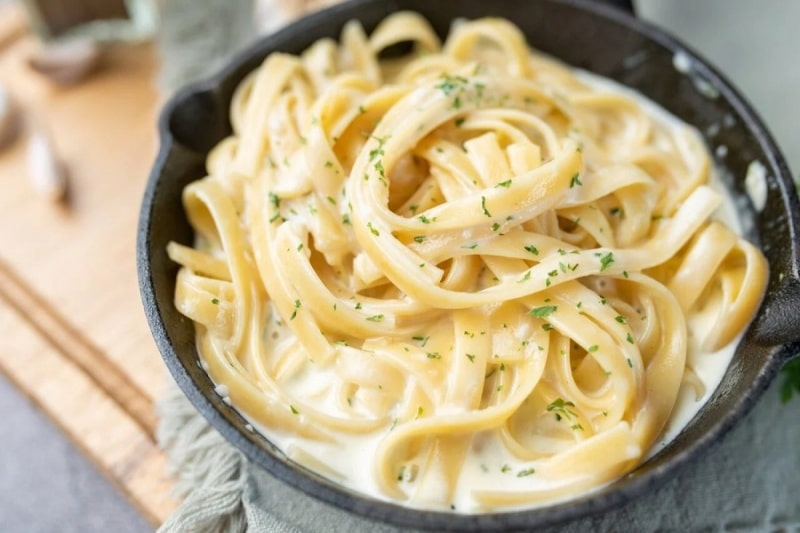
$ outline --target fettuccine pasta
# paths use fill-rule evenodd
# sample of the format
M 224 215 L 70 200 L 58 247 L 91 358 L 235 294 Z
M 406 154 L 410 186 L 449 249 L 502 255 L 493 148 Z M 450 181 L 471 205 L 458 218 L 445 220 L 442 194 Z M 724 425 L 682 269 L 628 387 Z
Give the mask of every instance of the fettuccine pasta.
M 747 325 L 763 296 L 767 269 L 762 254 L 714 215 L 725 198 L 708 183 L 712 169 L 708 152 L 696 131 L 627 91 L 604 84 L 529 49 L 521 32 L 507 20 L 487 19 L 458 23 L 443 44 L 419 15 L 405 12 L 389 16 L 368 37 L 357 21 L 345 25 L 339 43 L 323 38 L 299 56 L 273 53 L 239 85 L 231 104 L 232 133 L 207 156 L 207 176 L 186 186 L 182 199 L 197 238 L 193 248 L 172 242 L 167 251 L 179 265 L 175 306 L 195 323 L 199 355 L 218 391 L 294 460 L 338 482 L 371 495 L 417 507 L 475 512 L 533 505 L 579 494 L 618 478 L 641 462 L 667 426 L 683 384 L 702 396 L 715 386 L 695 371 L 696 364 L 734 341 Z M 414 50 L 399 59 L 381 57 L 409 43 Z

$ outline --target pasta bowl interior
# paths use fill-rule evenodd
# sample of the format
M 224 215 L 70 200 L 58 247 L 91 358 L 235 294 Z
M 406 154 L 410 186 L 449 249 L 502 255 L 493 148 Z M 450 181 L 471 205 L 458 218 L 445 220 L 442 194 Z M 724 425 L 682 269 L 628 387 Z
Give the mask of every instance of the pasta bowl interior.
M 167 105 L 161 121 L 162 147 L 144 199 L 139 238 L 139 263 L 144 305 L 159 348 L 178 383 L 210 422 L 260 466 L 316 497 L 371 518 L 418 527 L 459 530 L 540 525 L 604 508 L 652 485 L 717 438 L 741 416 L 796 346 L 797 200 L 785 162 L 752 110 L 713 69 L 661 32 L 605 5 L 577 2 L 373 2 L 353 2 L 307 18 L 240 54 L 218 76 L 182 91 Z

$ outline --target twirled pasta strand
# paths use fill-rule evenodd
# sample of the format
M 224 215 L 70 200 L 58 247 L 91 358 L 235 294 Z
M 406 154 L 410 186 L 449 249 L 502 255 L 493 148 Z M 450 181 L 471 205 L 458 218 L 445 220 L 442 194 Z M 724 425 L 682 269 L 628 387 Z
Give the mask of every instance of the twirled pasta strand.
M 194 248 L 171 242 L 167 253 L 182 266 L 176 282 L 175 306 L 196 324 L 198 351 L 219 392 L 284 447 L 290 457 L 343 484 L 411 505 L 471 512 L 547 502 L 599 486 L 630 470 L 645 456 L 669 420 L 684 380 L 699 390 L 709 386 L 691 368 L 702 358 L 732 341 L 746 326 L 764 291 L 767 265 L 759 251 L 713 217 L 722 197 L 707 185 L 712 164 L 696 131 L 668 120 L 627 92 L 593 84 L 557 62 L 529 49 L 521 32 L 507 20 L 487 19 L 458 23 L 443 44 L 420 15 L 404 12 L 387 17 L 369 37 L 356 21 L 344 26 L 341 43 L 321 39 L 299 57 L 274 52 L 238 86 L 231 105 L 233 133 L 208 154 L 207 176 L 184 189 L 184 207 L 197 236 Z M 332 459 L 350 453 L 372 463 L 364 475 Z M 399 59 L 382 59 L 385 50 L 412 41 L 412 54 Z

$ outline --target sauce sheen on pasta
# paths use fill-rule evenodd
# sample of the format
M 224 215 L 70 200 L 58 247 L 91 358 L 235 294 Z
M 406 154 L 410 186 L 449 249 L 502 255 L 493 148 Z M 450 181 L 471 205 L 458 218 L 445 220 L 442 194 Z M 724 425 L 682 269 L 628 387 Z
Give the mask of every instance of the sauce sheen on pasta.
M 646 458 L 668 426 L 679 397 L 705 398 L 718 384 L 696 370 L 725 355 L 752 318 L 767 284 L 766 262 L 759 250 L 738 235 L 717 213 L 725 198 L 711 183 L 712 163 L 698 132 L 630 91 L 570 68 L 531 49 L 512 22 L 490 18 L 457 23 L 443 44 L 421 16 L 405 11 L 389 16 L 368 36 L 357 21 L 345 25 L 339 42 L 323 38 L 299 56 L 273 53 L 239 85 L 231 104 L 232 133 L 207 156 L 207 176 L 186 186 L 182 201 L 197 238 L 193 247 L 170 242 L 168 253 L 180 266 L 174 304 L 195 323 L 198 352 L 218 391 L 294 460 L 339 483 L 375 497 L 418 507 L 471 513 L 539 505 L 590 491 L 625 474 Z M 411 41 L 414 51 L 400 59 L 382 59 L 383 50 Z

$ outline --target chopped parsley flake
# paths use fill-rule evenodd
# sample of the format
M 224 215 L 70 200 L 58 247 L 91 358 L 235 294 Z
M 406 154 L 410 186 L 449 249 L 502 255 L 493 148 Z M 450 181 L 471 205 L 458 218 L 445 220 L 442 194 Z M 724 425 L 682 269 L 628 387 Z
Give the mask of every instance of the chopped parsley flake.
M 548 305 L 534 308 L 529 311 L 529 314 L 535 317 L 539 318 L 543 318 L 548 316 L 557 311 L 557 305 Z
M 440 89 L 446 96 L 449 96 L 455 92 L 463 90 L 464 86 L 468 81 L 466 78 L 459 76 L 452 76 L 448 74 L 443 74 L 441 77 L 441 82 L 435 86 L 436 89 Z
M 474 362 L 476 356 L 475 354 L 465 353 L 466 357 L 471 361 L 469 362 Z
M 415 242 L 420 243 L 424 242 L 427 238 L 426 236 L 422 235 L 418 235 L 417 237 L 416 235 L 413 239 Z
M 385 315 L 381 314 L 377 314 L 366 318 L 366 320 L 373 322 L 379 322 L 383 321 Z
M 211 303 L 215 305 L 219 304 L 219 299 L 217 298 L 212 298 Z
M 550 403 L 546 408 L 548 412 L 552 412 L 556 415 L 556 420 L 559 421 L 563 418 L 570 420 L 579 416 L 574 411 L 569 408 L 576 406 L 572 401 L 566 401 L 562 398 L 558 398 Z
M 498 187 L 509 188 L 512 182 L 511 178 L 507 180 L 503 181 L 496 184 L 495 187 Z
M 485 196 L 481 196 L 481 205 L 483 213 L 485 216 L 490 217 L 492 216 L 490 212 L 488 210 L 486 204 L 486 200 Z
M 441 359 L 442 357 L 440 353 L 438 352 L 426 352 L 426 357 L 429 359 Z
M 420 343 L 420 347 L 425 347 L 425 346 L 430 338 L 429 336 L 413 336 L 411 339 Z
M 290 316 L 290 320 L 293 320 L 295 317 L 296 319 L 297 311 L 301 306 L 301 302 L 299 299 L 294 301 L 294 308 L 292 313 Z
M 536 246 L 532 245 L 527 245 L 529 246 L 525 246 L 524 249 L 534 255 L 539 255 L 539 251 Z
M 378 160 L 374 165 L 375 171 L 376 169 L 379 173 L 381 178 L 385 178 L 385 169 L 383 165 L 383 160 Z
M 570 183 L 570 188 L 583 185 L 581 181 L 579 176 L 580 176 L 578 172 L 576 172 L 572 177 Z
M 270 202 L 275 209 L 279 209 L 281 201 L 281 198 L 273 192 L 269 192 L 269 198 Z
M 391 137 L 388 135 L 382 138 L 378 137 L 372 137 L 378 142 L 378 146 L 369 152 L 369 161 L 372 162 L 381 156 L 386 155 L 383 147 L 385 142 Z
M 294 406 L 290 404 L 289 406 L 292 413 L 296 415 L 300 413 L 299 412 L 298 409 Z
M 609 252 L 602 256 L 600 260 L 601 266 L 601 272 L 609 268 L 614 261 L 613 253 Z
M 533 468 L 529 468 L 521 470 L 517 473 L 517 477 L 525 477 L 531 475 L 535 473 L 535 469 Z
M 373 227 L 371 222 L 369 222 L 368 221 L 367 226 L 370 230 L 370 231 L 374 236 L 378 236 L 380 235 L 379 230 Z

